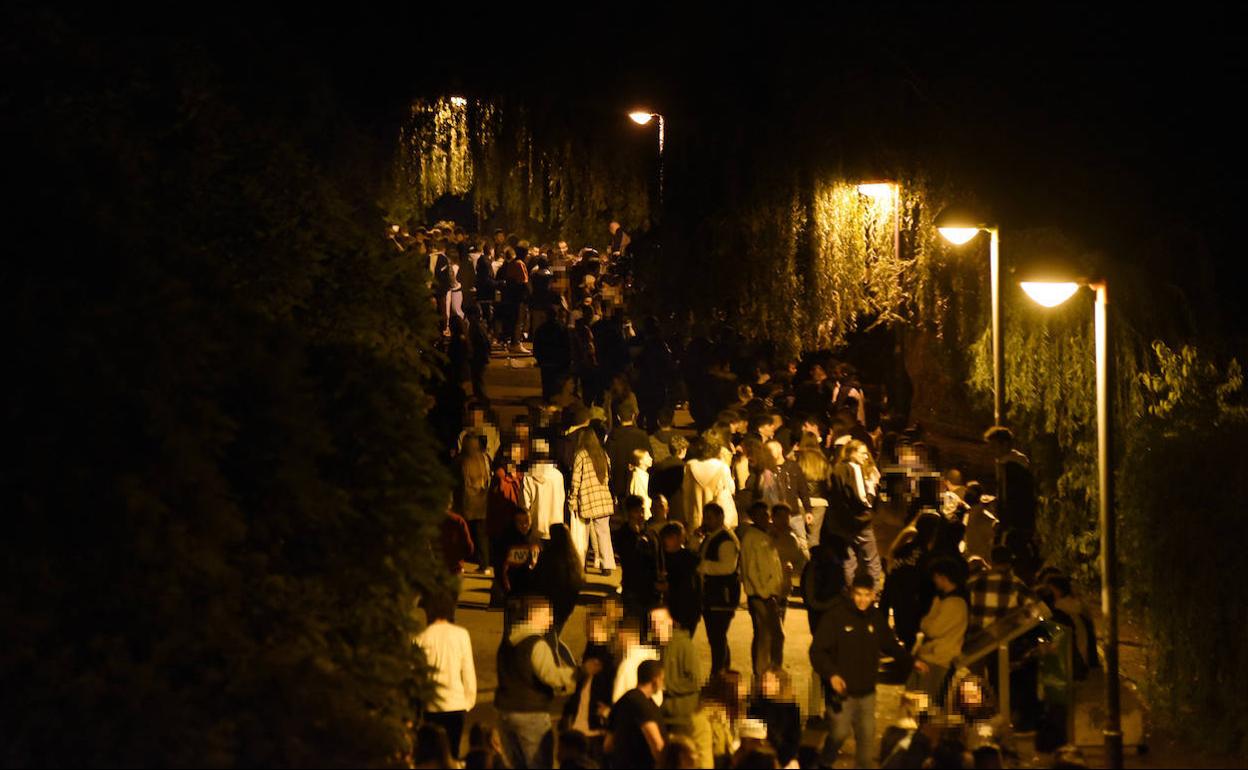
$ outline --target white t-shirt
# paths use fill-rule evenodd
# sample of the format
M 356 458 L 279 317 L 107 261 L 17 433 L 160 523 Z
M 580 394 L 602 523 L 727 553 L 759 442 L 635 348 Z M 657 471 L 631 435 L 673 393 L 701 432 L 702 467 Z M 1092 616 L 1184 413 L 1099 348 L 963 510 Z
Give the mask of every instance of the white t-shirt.
M 468 711 L 475 707 L 477 686 L 471 640 L 468 631 L 463 627 L 441 620 L 430 625 L 415 638 L 415 643 L 423 650 L 437 691 L 428 711 L 436 713 Z

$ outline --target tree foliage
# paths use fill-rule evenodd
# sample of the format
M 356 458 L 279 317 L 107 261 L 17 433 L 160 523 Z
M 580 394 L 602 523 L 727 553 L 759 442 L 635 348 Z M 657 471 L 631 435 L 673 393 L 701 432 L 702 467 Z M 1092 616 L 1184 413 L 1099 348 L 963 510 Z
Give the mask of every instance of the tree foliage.
M 542 239 L 565 238 L 576 248 L 605 241 L 608 222 L 614 218 L 639 231 L 649 227 L 654 170 L 654 139 L 648 131 L 627 131 L 635 127 L 621 114 L 573 113 L 567 103 L 506 98 L 441 97 L 415 100 L 400 131 L 386 204 L 391 221 L 414 225 L 425 221 L 428 210 L 444 195 L 471 197 L 479 223 L 498 222 L 510 231 Z
M 351 143 L 326 110 L 298 123 L 273 117 L 273 85 L 232 86 L 204 53 L 152 41 L 123 52 L 53 22 L 35 27 L 22 45 L 6 50 L 6 65 L 28 73 L 4 117 L 9 129 L 30 138 L 29 173 L 19 177 L 35 213 L 21 221 L 3 289 L 14 370 L 4 428 L 23 443 L 1 478 L 11 517 L 0 597 L 7 631 L 0 670 L 5 686 L 4 764 L 80 766 L 399 765 L 410 746 L 407 725 L 423 685 L 411 658 L 412 604 L 417 593 L 441 589 L 429 550 L 446 487 L 423 417 L 433 323 L 419 266 L 397 259 L 377 241 L 382 217 L 311 148 L 328 134 Z
M 1223 367 L 1190 345 L 1174 350 L 1160 342 L 1155 345 L 1153 365 L 1139 375 L 1145 408 L 1128 434 L 1119 479 L 1124 584 L 1133 605 L 1142 613 L 1152 636 L 1147 686 L 1151 705 L 1176 733 L 1194 736 L 1207 746 L 1241 756 L 1248 751 L 1248 722 L 1240 702 L 1248 687 L 1248 587 L 1243 578 L 1243 544 L 1248 538 L 1248 521 L 1242 505 L 1248 493 L 1248 456 L 1241 447 L 1248 422 L 1240 364 L 1233 358 Z

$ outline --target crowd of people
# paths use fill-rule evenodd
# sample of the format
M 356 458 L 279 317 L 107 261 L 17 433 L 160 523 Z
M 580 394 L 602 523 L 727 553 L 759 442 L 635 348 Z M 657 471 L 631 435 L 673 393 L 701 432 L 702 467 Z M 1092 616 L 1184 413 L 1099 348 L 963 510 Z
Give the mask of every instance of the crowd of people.
M 1002 747 L 972 724 L 987 721 L 997 683 L 992 665 L 973 672 L 955 670 L 955 661 L 987 628 L 1017 608 L 1038 601 L 1074 635 L 1078 671 L 1096 666 L 1095 629 L 1067 577 L 1039 563 L 1035 541 L 1035 493 L 1028 462 L 1004 427 L 984 435 L 997 461 L 990 482 L 964 481 L 962 469 L 938 470 L 938 452 L 889 408 L 889 393 L 861 382 L 853 366 L 822 353 L 787 361 L 722 318 L 711 324 L 646 317 L 636 329 L 627 312 L 630 237 L 612 221 L 606 248 L 570 251 L 565 241 L 543 247 L 497 230 L 490 238 L 472 236 L 453 224 L 389 233 L 397 249 L 426 261 L 446 352 L 446 374 L 431 417 L 458 481 L 442 530 L 442 553 L 452 576 L 471 568 L 492 581 L 490 605 L 502 611 L 503 635 L 497 654 L 496 725 L 474 724 L 463 760 L 467 767 L 829 767 L 852 735 L 857 767 L 1001 767 Z M 417 640 L 437 685 L 418 735 L 417 766 L 456 761 L 477 690 L 470 638 L 453 620 L 456 596 L 424 598 L 428 627 Z M 483 376 L 493 351 L 499 361 L 531 352 L 541 373 L 541 392 L 504 432 L 494 414 Z M 791 605 L 805 607 L 813 673 L 804 710 L 785 664 L 785 617 Z M 618 589 L 585 608 L 586 646 L 577 657 L 562 640 L 589 574 L 607 578 L 619 571 Z M 908 686 L 908 716 L 875 741 L 875 692 L 881 676 Z M 1015 727 L 1034 727 L 1043 716 L 1035 694 L 1036 665 L 1024 656 L 1013 706 Z M 734 664 L 727 635 L 743 605 L 753 628 L 748 678 Z M 925 730 L 930 713 L 963 714 L 964 729 Z M 693 640 L 700 624 L 710 646 L 709 660 L 698 654 Z M 877 543 L 890 521 L 897 535 Z

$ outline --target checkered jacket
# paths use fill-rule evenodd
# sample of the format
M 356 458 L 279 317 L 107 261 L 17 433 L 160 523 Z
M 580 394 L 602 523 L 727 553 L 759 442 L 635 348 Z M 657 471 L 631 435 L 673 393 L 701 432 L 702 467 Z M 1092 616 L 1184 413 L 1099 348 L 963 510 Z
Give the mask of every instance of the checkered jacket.
M 1009 567 L 998 567 L 976 576 L 969 581 L 967 587 L 970 598 L 970 628 L 975 629 L 985 629 L 1022 604 L 1025 600 L 1033 597 L 1031 590 L 1013 574 Z
M 582 450 L 575 455 L 573 466 L 570 491 L 568 501 L 571 513 L 585 520 L 593 520 L 610 516 L 614 513 L 614 500 L 608 485 L 610 478 L 609 469 L 607 476 L 608 482 L 599 481 L 593 463 L 586 451 Z

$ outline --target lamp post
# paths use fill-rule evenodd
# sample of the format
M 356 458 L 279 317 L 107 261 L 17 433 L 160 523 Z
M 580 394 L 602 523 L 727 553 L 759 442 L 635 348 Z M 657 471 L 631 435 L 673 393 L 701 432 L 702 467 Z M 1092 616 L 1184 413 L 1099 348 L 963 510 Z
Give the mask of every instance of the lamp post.
M 1108 627 L 1105 651 L 1106 719 L 1103 733 L 1109 768 L 1123 768 L 1123 739 L 1121 728 L 1118 654 L 1119 650 L 1116 522 L 1111 465 L 1112 440 L 1111 421 L 1111 385 L 1113 378 L 1109 330 L 1107 281 L 1082 279 L 1050 273 L 1042 276 L 1030 276 L 1020 283 L 1027 296 L 1045 307 L 1054 307 L 1066 301 L 1085 284 L 1095 292 L 1095 333 L 1098 463 L 1098 502 L 1101 537 L 1102 609 Z
M 894 243 L 894 251 L 896 259 L 901 260 L 900 237 L 900 184 L 895 182 L 867 182 L 858 184 L 857 189 L 860 194 L 871 198 L 877 201 L 882 201 L 890 199 L 893 205 Z
M 658 199 L 660 211 L 663 203 L 665 126 L 665 119 L 663 115 L 645 110 L 635 110 L 628 113 L 629 118 L 635 123 L 643 126 L 649 124 L 651 120 L 657 118 L 658 128 Z
M 990 237 L 990 259 L 992 318 L 993 391 L 993 404 L 994 424 L 1002 426 L 1004 415 L 1004 365 L 1002 336 L 999 245 L 999 230 L 996 225 L 986 223 L 983 218 L 966 209 L 958 207 L 945 208 L 936 218 L 935 226 L 944 238 L 955 245 L 960 245 L 969 241 L 981 232 L 988 232 Z

